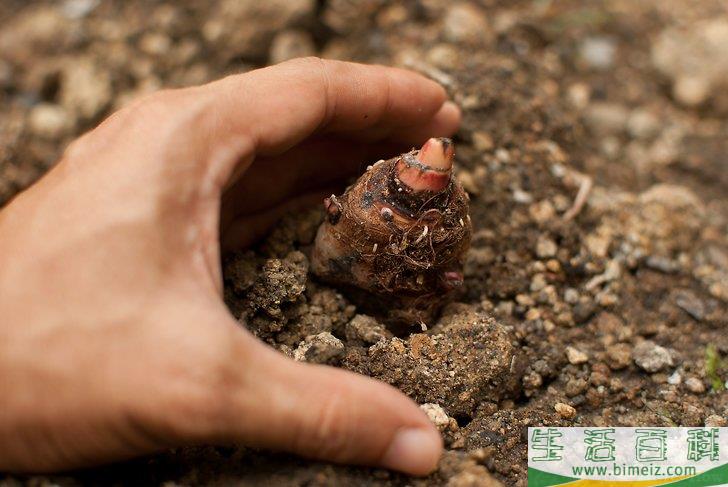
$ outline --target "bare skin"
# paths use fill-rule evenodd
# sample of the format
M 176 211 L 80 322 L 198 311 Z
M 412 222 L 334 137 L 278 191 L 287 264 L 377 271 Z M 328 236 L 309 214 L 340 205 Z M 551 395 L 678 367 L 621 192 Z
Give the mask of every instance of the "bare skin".
M 367 152 L 394 144 L 413 146 L 432 136 L 450 136 L 458 127 L 460 114 L 439 85 L 408 71 L 305 58 L 198 87 L 157 93 L 121 110 L 70 146 L 56 168 L 0 211 L 0 471 L 61 471 L 131 457 L 178 445 L 232 443 L 289 451 L 311 458 L 386 467 L 421 476 L 435 469 L 442 447 L 440 436 L 414 402 L 387 385 L 346 371 L 294 362 L 259 342 L 233 319 L 221 300 L 220 242 L 227 248 L 243 247 L 258 239 L 285 210 L 318 198 L 368 159 L 389 155 Z

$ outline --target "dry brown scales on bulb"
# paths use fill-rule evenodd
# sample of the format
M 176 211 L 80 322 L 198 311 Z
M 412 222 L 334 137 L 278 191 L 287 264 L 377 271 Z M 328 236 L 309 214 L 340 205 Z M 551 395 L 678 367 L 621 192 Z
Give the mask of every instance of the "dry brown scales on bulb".
M 452 175 L 454 146 L 448 138 L 431 138 L 421 148 L 385 161 L 378 161 L 339 197 L 333 195 L 324 201 L 327 217 L 319 229 L 312 257 L 312 270 L 321 279 L 342 288 L 363 311 L 378 316 L 394 327 L 432 323 L 439 311 L 463 281 L 463 257 L 469 246 L 472 231 L 468 209 L 468 196 Z

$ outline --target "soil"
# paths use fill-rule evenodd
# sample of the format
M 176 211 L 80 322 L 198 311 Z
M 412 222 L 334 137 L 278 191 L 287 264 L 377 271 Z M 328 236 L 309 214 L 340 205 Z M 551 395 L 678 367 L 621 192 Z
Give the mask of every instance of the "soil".
M 452 485 L 526 485 L 526 427 L 530 425 L 728 425 L 728 336 L 725 331 L 728 296 L 728 10 L 722 0 L 510 1 L 384 0 L 158 1 L 67 0 L 59 2 L 3 0 L 0 13 L 0 206 L 54 164 L 68 142 L 132 98 L 160 87 L 195 84 L 303 54 L 411 67 L 441 81 L 464 112 L 463 126 L 456 138 L 458 177 L 471 195 L 473 243 L 467 259 L 463 292 L 428 329 L 394 336 L 374 317 L 363 315 L 336 289 L 318 282 L 307 273 L 310 245 L 324 212 L 319 208 L 285 218 L 260 247 L 225 258 L 226 300 L 234 314 L 265 342 L 297 359 L 339 366 L 386 381 L 420 402 L 443 432 L 448 449 L 437 472 L 420 480 L 381 470 L 335 466 L 262 451 L 206 447 L 176 450 L 126 463 L 61 476 L 0 478 L 0 485 Z M 580 187 L 587 204 L 573 209 Z

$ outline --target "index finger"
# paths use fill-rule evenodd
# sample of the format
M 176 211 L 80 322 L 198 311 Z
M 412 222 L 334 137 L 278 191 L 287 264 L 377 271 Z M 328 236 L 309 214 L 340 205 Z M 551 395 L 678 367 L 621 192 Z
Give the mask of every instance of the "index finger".
M 323 131 L 352 133 L 393 128 L 426 125 L 442 106 L 446 99 L 446 93 L 440 85 L 416 73 L 402 69 L 311 58 L 291 61 L 238 76 L 232 76 L 207 86 L 216 92 L 216 108 L 220 122 L 233 133 L 251 137 L 256 155 L 271 155 L 283 152 L 311 135 Z

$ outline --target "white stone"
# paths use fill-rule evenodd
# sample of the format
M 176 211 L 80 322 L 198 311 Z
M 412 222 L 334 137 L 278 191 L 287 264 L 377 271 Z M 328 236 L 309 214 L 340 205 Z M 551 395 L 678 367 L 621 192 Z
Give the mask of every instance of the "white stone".
M 582 364 L 587 362 L 589 358 L 587 354 L 573 347 L 570 346 L 566 348 L 566 353 L 569 363 L 576 365 Z
M 43 138 L 54 139 L 61 137 L 66 134 L 72 129 L 73 123 L 66 110 L 62 107 L 55 104 L 43 103 L 33 107 L 29 115 L 29 127 L 33 134 Z

